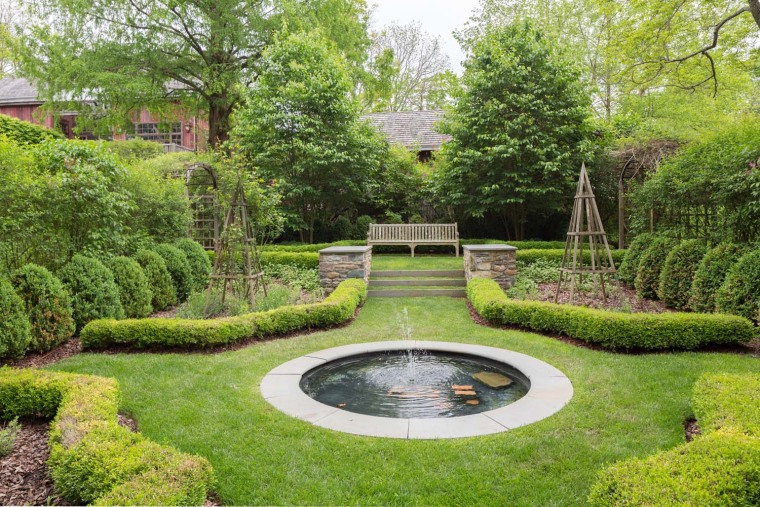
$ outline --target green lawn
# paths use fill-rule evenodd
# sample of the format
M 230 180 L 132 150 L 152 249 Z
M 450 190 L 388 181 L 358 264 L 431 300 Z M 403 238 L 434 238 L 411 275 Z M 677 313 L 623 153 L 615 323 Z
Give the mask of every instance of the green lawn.
M 217 492 L 224 504 L 396 505 L 481 505 L 546 506 L 583 505 L 596 471 L 606 463 L 673 447 L 683 441 L 682 421 L 691 414 L 690 399 L 692 386 L 699 374 L 709 371 L 744 372 L 760 370 L 760 360 L 747 356 L 711 353 L 621 355 L 578 348 L 540 335 L 481 327 L 471 322 L 464 300 L 444 298 L 421 299 L 370 299 L 352 326 L 305 336 L 257 344 L 242 350 L 215 355 L 138 354 L 101 355 L 84 353 L 56 365 L 54 369 L 116 377 L 122 386 L 122 409 L 136 418 L 142 432 L 153 439 L 209 458 L 218 476 Z M 319 428 L 281 414 L 259 396 L 259 382 L 276 365 L 309 352 L 353 342 L 399 339 L 395 314 L 407 306 L 415 339 L 457 341 L 501 347 L 533 355 L 561 369 L 574 383 L 575 396 L 568 406 L 548 419 L 526 427 L 491 436 L 439 441 L 404 441 L 353 436 Z
M 374 254 L 372 260 L 372 271 L 387 270 L 463 270 L 463 257 L 456 257 L 452 254 L 450 255 L 417 255 L 413 258 L 409 255 Z

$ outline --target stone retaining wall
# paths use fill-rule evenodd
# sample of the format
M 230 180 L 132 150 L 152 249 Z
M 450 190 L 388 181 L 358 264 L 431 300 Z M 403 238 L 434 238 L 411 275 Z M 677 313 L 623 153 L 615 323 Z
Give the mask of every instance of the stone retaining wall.
M 319 251 L 319 268 L 320 282 L 326 294 L 330 294 L 342 281 L 351 278 L 359 278 L 368 283 L 371 269 L 372 246 L 358 247 L 331 247 Z
M 516 256 L 517 248 L 509 245 L 463 245 L 465 277 L 468 281 L 474 278 L 486 278 L 494 280 L 505 290 L 509 288 L 515 283 L 516 273 Z

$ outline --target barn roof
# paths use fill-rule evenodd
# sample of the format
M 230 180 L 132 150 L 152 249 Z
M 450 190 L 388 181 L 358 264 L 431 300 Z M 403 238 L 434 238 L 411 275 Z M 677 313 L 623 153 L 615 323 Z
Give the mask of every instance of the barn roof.
M 37 88 L 24 78 L 5 77 L 0 80 L 0 105 L 16 105 L 41 104 L 42 102 L 38 97 Z
M 451 137 L 440 133 L 436 130 L 436 124 L 443 119 L 444 114 L 443 110 L 429 110 L 427 111 L 412 111 L 375 113 L 364 115 L 362 118 L 368 121 L 385 134 L 391 144 L 399 144 L 410 150 L 425 151 L 435 151 L 440 150 L 442 144 Z

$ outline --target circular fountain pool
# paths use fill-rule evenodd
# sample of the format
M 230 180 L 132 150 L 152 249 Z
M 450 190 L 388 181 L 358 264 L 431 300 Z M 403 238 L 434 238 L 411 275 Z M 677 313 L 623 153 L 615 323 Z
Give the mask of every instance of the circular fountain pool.
M 270 371 L 261 382 L 261 392 L 265 399 L 281 411 L 321 427 L 361 435 L 401 438 L 453 438 L 497 433 L 538 421 L 557 412 L 572 398 L 573 390 L 569 379 L 554 367 L 533 357 L 499 348 L 443 342 L 399 341 L 380 342 L 343 346 L 312 353 L 290 361 Z

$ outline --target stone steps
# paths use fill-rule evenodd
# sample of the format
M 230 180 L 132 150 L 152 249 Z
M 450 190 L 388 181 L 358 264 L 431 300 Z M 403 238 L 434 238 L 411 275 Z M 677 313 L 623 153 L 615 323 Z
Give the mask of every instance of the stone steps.
M 368 297 L 387 297 L 391 298 L 414 297 L 452 297 L 461 298 L 466 296 L 465 290 L 462 288 L 466 286 L 465 274 L 463 270 L 411 270 L 405 271 L 389 270 L 387 271 L 372 271 L 369 283 Z
M 418 297 L 449 297 L 462 298 L 466 297 L 466 291 L 462 289 L 394 289 L 392 290 L 368 290 L 368 297 L 382 297 L 395 298 Z

